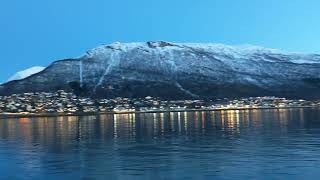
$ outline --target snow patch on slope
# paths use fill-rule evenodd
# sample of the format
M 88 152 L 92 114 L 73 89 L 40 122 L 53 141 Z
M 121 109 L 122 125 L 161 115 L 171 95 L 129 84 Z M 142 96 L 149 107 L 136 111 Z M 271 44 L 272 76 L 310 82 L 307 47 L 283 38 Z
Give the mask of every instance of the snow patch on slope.
M 10 81 L 16 80 L 19 80 L 24 79 L 32 75 L 42 71 L 46 68 L 45 67 L 37 66 L 33 67 L 32 67 L 22 71 L 20 71 L 15 74 L 8 79 L 8 83 Z
M 111 55 L 109 64 L 105 70 L 104 74 L 101 76 L 98 82 L 94 88 L 94 92 L 96 92 L 96 89 L 100 86 L 101 86 L 106 76 L 111 72 L 112 68 L 113 68 L 119 65 L 120 61 L 119 52 L 117 51 L 112 54 Z

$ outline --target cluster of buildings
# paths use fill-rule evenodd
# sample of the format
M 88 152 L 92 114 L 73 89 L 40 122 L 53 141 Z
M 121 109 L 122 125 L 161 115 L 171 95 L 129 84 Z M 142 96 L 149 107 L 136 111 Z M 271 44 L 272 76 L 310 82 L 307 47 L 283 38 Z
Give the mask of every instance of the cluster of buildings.
M 130 112 L 143 111 L 147 112 L 158 111 L 177 111 L 201 109 L 204 110 L 235 109 L 272 108 L 306 107 L 320 107 L 320 101 L 290 100 L 284 98 L 270 97 L 255 97 L 231 99 L 223 98 L 225 99 L 205 100 L 177 100 L 173 101 L 163 100 L 149 96 L 144 98 L 125 98 L 103 99 L 97 99 L 78 97 L 74 94 L 72 94 L 61 90 L 53 93 L 33 93 L 15 94 L 8 96 L 0 96 L 0 113 L 17 113 L 21 114 L 36 113 L 76 113 L 113 112 L 117 113 L 122 112 Z

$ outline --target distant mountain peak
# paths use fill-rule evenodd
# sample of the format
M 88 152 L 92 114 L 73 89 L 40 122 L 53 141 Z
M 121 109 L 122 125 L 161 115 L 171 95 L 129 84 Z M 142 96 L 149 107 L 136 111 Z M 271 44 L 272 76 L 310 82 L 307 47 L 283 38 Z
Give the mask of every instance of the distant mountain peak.
M 150 48 L 162 47 L 171 46 L 177 46 L 174 44 L 169 42 L 161 41 L 148 41 L 147 44 Z
M 11 81 L 15 80 L 19 80 L 24 79 L 30 76 L 39 72 L 40 72 L 45 69 L 45 67 L 39 66 L 35 66 L 30 68 L 29 68 L 22 71 L 20 71 L 16 73 L 8 79 L 8 82 Z

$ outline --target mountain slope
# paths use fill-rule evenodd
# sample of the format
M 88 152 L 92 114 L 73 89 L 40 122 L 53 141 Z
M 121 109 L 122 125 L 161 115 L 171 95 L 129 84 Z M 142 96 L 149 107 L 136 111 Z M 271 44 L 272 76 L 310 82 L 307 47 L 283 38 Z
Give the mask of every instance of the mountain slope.
M 54 91 L 58 89 L 76 90 L 95 97 L 143 97 L 149 95 L 171 99 L 192 98 L 206 98 L 273 95 L 284 97 L 320 98 L 320 55 L 314 54 L 308 54 L 288 53 L 277 50 L 251 46 L 230 46 L 218 44 L 190 44 L 161 42 L 134 43 L 103 45 L 91 50 L 78 59 L 69 59 L 55 62 L 44 70 L 25 79 L 6 83 L 0 87 L 0 94 L 5 94 L 35 91 Z
M 16 80 L 20 80 L 28 77 L 41 71 L 45 69 L 45 67 L 37 66 L 33 66 L 35 67 L 32 67 L 22 71 L 20 71 L 15 74 L 8 79 L 8 83 L 10 81 Z

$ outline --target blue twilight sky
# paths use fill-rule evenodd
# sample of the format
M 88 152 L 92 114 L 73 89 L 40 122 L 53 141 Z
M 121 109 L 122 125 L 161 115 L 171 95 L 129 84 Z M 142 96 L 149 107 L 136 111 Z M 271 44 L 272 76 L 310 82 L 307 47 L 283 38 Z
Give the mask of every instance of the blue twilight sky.
M 101 44 L 110 43 L 115 41 L 126 42 L 156 40 L 161 40 L 177 42 L 212 42 L 230 44 L 250 44 L 295 51 L 320 53 L 320 25 L 319 0 L 50 0 L 0 0 L 0 82 L 4 81 L 16 72 L 37 65 L 46 66 L 55 60 L 71 57 L 76 57 L 82 54 L 87 50 Z

